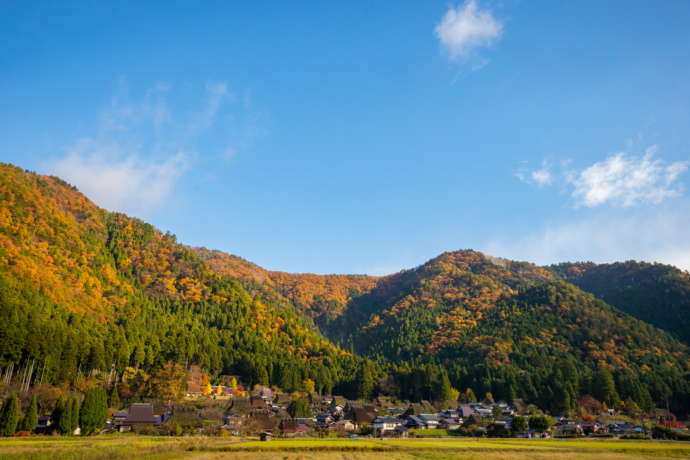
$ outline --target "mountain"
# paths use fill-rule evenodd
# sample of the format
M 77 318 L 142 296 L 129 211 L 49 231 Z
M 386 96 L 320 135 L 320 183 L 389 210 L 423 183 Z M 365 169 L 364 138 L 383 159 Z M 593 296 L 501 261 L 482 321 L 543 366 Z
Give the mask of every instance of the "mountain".
M 475 392 L 491 392 L 496 397 L 508 399 L 518 395 L 540 402 L 541 406 L 558 411 L 573 409 L 576 398 L 588 393 L 610 400 L 614 395 L 602 395 L 596 382 L 600 375 L 610 373 L 615 380 L 619 396 L 649 406 L 651 401 L 668 401 L 672 407 L 681 408 L 689 401 L 690 349 L 669 334 L 624 313 L 573 285 L 560 280 L 554 271 L 526 263 L 495 259 L 470 250 L 444 254 L 415 269 L 382 278 L 372 291 L 353 300 L 329 331 L 332 337 L 342 330 L 342 342 L 364 356 L 400 363 L 437 363 L 448 370 L 451 383 L 460 388 L 471 387 Z
M 260 296 L 268 301 L 283 304 L 288 304 L 303 312 L 315 321 L 319 326 L 324 327 L 341 314 L 351 300 L 374 289 L 378 278 L 366 275 L 337 275 L 295 274 L 277 271 L 270 271 L 239 257 L 215 250 L 209 250 L 205 248 L 194 248 L 195 252 L 217 272 L 238 279 L 249 292 Z
M 690 345 L 690 274 L 668 265 L 631 261 L 608 264 L 580 263 L 564 263 L 550 267 L 563 279 L 600 298 L 619 309 L 637 318 L 667 331 L 686 343 Z
M 213 374 L 237 375 L 245 384 L 272 384 L 289 391 L 310 389 L 312 379 L 317 390 L 365 398 L 381 392 L 412 400 L 454 398 L 452 388 L 503 399 L 521 398 L 553 412 L 574 412 L 579 398 L 589 395 L 609 404 L 670 407 L 683 415 L 690 406 L 690 349 L 670 334 L 625 312 L 644 319 L 654 301 L 663 297 L 665 309 L 681 317 L 687 274 L 663 266 L 627 265 L 604 268 L 584 264 L 547 267 L 492 257 L 470 250 L 447 252 L 418 267 L 386 276 L 292 274 L 267 270 L 238 257 L 202 248 L 191 248 L 140 220 L 103 210 L 59 178 L 38 175 L 10 165 L 0 164 L 0 373 L 18 368 L 34 383 L 86 386 L 85 380 L 116 380 L 130 366 L 153 374 L 170 362 L 183 365 L 198 364 Z M 673 317 L 648 316 L 647 320 L 673 331 Z
M 337 347 L 303 322 L 292 308 L 266 303 L 253 298 L 236 280 L 215 270 L 191 249 L 177 242 L 173 234 L 164 234 L 145 222 L 98 208 L 73 187 L 58 178 L 37 175 L 7 164 L 0 165 L 0 367 L 31 365 L 41 382 L 57 383 L 132 366 L 154 371 L 168 361 L 199 364 L 211 372 L 240 375 L 247 383 L 280 383 L 285 389 L 299 389 L 303 379 L 312 378 L 328 389 L 351 378 L 361 360 Z

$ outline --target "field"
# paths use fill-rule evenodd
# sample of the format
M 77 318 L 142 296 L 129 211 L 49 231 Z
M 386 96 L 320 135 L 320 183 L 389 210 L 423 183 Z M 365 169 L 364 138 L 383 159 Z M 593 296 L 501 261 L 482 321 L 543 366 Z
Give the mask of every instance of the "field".
M 690 443 L 654 441 L 592 440 L 548 440 L 444 438 L 427 439 L 364 439 L 360 440 L 338 439 L 311 439 L 260 441 L 253 439 L 206 437 L 157 437 L 130 435 L 114 435 L 85 438 L 36 437 L 32 438 L 0 438 L 0 458 L 27 459 L 104 459 L 135 458 L 176 459 L 180 458 L 209 459 L 227 458 L 253 460 L 267 459 L 298 460 L 372 460 L 413 459 L 430 460 L 473 459 L 477 460 L 560 459 L 628 460 L 670 458 L 690 458 Z

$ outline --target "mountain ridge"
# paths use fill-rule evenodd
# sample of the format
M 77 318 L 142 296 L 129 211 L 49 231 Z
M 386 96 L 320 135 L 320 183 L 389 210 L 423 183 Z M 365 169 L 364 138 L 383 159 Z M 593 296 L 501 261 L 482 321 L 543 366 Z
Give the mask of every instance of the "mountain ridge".
M 246 382 L 276 385 L 288 391 L 310 388 L 304 382 L 314 382 L 319 392 L 337 391 L 353 397 L 368 397 L 381 390 L 414 400 L 430 394 L 443 397 L 438 382 L 505 399 L 520 397 L 553 411 L 574 411 L 577 399 L 588 393 L 611 403 L 629 399 L 648 409 L 655 403 L 682 410 L 690 401 L 690 349 L 671 335 L 618 309 L 569 282 L 595 271 L 592 265 L 549 267 L 494 257 L 472 250 L 445 252 L 416 267 L 386 276 L 293 274 L 266 270 L 239 257 L 178 243 L 174 235 L 161 232 L 142 220 L 101 209 L 60 178 L 37 175 L 10 165 L 0 165 L 0 367 L 38 361 L 42 381 L 57 383 L 99 378 L 106 372 L 121 373 L 128 365 L 153 371 L 170 362 L 199 364 L 213 374 L 236 374 Z M 602 393 L 597 381 L 615 379 L 615 390 Z

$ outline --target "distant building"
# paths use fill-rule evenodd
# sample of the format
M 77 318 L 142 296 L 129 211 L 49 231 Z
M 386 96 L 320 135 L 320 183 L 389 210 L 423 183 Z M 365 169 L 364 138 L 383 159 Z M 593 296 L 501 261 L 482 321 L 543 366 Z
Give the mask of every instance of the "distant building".
M 130 406 L 129 411 L 119 411 L 113 414 L 113 424 L 118 431 L 123 432 L 131 431 L 135 427 L 152 426 L 157 426 L 161 424 L 161 416 L 153 413 L 153 406 L 149 403 L 135 403 Z
M 403 421 L 397 417 L 389 416 L 381 416 L 374 418 L 372 426 L 374 435 L 379 437 L 384 436 L 391 436 L 395 434 L 395 429 L 403 425 Z

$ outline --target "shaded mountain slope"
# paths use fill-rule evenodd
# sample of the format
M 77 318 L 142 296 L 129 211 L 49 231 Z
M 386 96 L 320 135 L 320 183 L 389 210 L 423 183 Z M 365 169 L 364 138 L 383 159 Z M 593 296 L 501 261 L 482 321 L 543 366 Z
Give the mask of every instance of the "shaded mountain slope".
M 686 343 L 690 343 L 690 274 L 668 265 L 631 261 L 608 264 L 578 263 L 565 263 L 552 266 L 552 269 L 566 280 L 589 292 L 630 315 L 670 332 Z

